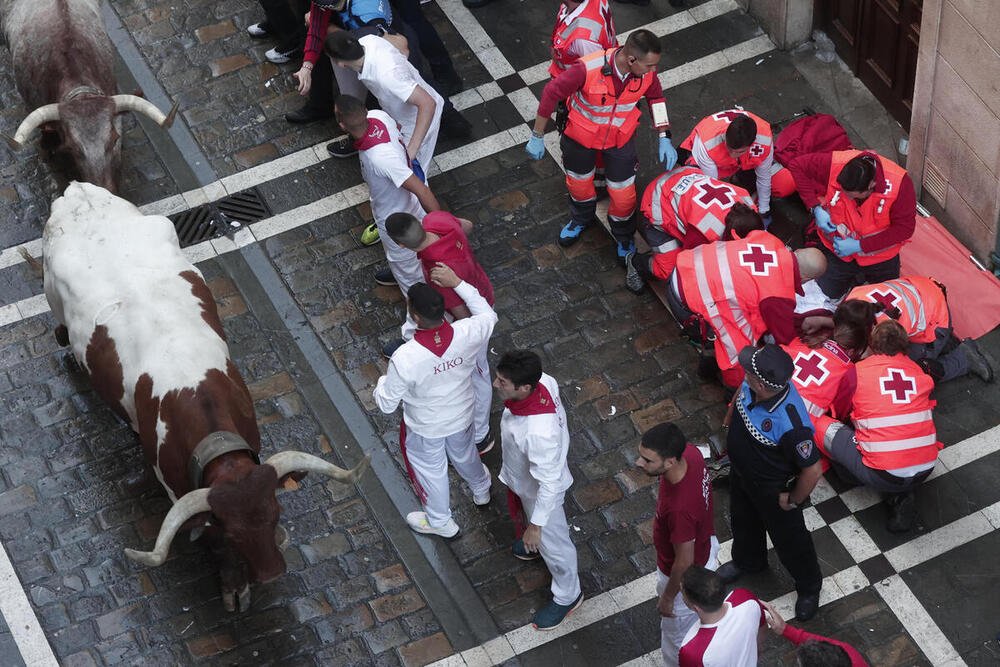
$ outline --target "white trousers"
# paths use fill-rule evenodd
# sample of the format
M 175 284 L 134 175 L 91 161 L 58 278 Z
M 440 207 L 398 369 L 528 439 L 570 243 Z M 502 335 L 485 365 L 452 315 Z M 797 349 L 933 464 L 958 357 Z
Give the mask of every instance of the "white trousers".
M 581 588 L 578 573 L 578 562 L 577 551 L 570 538 L 568 525 L 563 506 L 563 501 L 561 497 L 556 507 L 549 515 L 546 525 L 542 527 L 539 551 L 552 577 L 551 589 L 554 601 L 561 605 L 570 605 L 580 596 Z M 530 520 L 536 498 L 521 496 L 526 518 Z
M 675 597 L 673 609 L 676 618 L 661 617 L 661 653 L 665 667 L 677 667 L 679 663 L 679 651 L 687 631 L 699 620 L 696 613 L 685 605 L 682 595 L 679 591 Z M 704 567 L 714 572 L 718 567 L 718 559 L 719 543 L 714 534 L 711 539 L 711 549 L 708 560 Z M 657 570 L 657 596 L 661 596 L 669 581 L 669 575 Z
M 407 429 L 405 443 L 407 460 L 426 496 L 422 504 L 430 526 L 443 527 L 451 518 L 449 494 L 448 461 L 452 464 L 458 473 L 469 485 L 473 495 L 480 495 L 488 491 L 491 485 L 491 476 L 479 456 L 473 438 L 473 425 L 463 431 L 440 438 L 425 438 Z
M 478 353 L 476 359 L 476 368 L 472 375 L 473 390 L 475 395 L 474 418 L 473 422 L 475 443 L 477 443 L 486 438 L 490 430 L 490 417 L 493 395 L 492 383 L 488 360 L 489 339 L 487 339 Z

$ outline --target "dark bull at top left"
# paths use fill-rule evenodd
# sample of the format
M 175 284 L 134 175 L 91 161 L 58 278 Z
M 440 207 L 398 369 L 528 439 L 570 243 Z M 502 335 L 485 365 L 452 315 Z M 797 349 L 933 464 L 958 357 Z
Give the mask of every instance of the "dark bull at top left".
M 105 30 L 98 0 L 0 0 L 0 20 L 12 57 L 18 91 L 31 111 L 18 128 L 13 138 L 5 137 L 14 150 L 20 149 L 36 127 L 41 129 L 40 151 L 55 173 L 61 187 L 72 180 L 90 182 L 117 193 L 121 158 L 120 123 L 117 115 L 132 110 L 145 114 L 162 127 L 168 127 L 173 121 L 177 105 L 166 116 L 149 101 L 135 95 L 117 94 L 113 71 L 113 48 Z

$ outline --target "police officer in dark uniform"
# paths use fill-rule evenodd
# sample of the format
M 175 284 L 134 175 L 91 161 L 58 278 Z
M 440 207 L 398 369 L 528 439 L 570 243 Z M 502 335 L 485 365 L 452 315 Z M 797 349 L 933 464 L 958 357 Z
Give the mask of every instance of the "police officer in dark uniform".
M 748 346 L 739 353 L 739 360 L 747 374 L 734 400 L 734 411 L 727 443 L 731 466 L 731 520 L 733 535 L 733 560 L 719 568 L 718 573 L 728 585 L 744 574 L 767 568 L 766 530 L 782 563 L 795 580 L 798 597 L 795 605 L 796 619 L 803 621 L 813 618 L 818 608 L 822 577 L 811 536 L 805 525 L 801 508 L 822 474 L 819 451 L 814 442 L 814 433 L 806 407 L 790 380 L 795 367 L 790 356 L 777 345 L 769 344 L 759 348 Z

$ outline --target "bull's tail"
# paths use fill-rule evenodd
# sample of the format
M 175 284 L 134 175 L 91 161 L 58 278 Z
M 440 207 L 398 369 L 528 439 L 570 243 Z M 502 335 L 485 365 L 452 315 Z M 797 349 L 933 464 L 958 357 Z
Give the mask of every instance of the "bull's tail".
M 40 278 L 44 278 L 44 271 L 42 263 L 40 262 L 34 257 L 22 246 L 18 248 L 19 252 L 34 273 Z

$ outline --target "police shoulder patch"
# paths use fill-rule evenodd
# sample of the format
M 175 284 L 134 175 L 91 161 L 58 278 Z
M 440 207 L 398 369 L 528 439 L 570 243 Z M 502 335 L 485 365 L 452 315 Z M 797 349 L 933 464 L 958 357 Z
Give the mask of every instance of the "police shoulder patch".
M 813 445 L 813 441 L 810 439 L 802 441 L 796 445 L 796 449 L 800 455 L 804 459 L 808 459 L 812 453 Z

